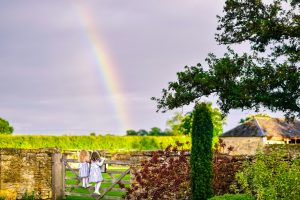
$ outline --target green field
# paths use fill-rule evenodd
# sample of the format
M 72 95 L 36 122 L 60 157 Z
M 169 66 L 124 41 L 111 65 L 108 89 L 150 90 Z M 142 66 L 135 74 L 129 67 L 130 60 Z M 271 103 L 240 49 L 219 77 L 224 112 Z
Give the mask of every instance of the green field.
M 190 142 L 190 136 L 43 136 L 21 135 L 0 135 L 0 148 L 22 148 L 26 149 L 47 148 L 58 148 L 62 150 L 76 150 L 80 149 L 95 150 L 122 151 L 141 150 L 152 150 L 164 148 L 171 144 L 175 145 L 176 141 L 184 142 Z M 190 143 L 184 147 L 186 148 L 190 148 Z
M 87 190 L 89 189 L 81 188 L 74 188 L 72 192 L 80 193 L 84 194 L 88 194 L 93 192 L 94 191 L 94 187 L 91 187 L 90 191 Z M 66 197 L 67 200 L 92 200 L 95 198 L 89 197 L 91 198 L 86 197 L 70 196 Z M 124 171 L 129 168 L 125 166 L 124 167 L 122 166 L 112 167 L 114 166 L 108 166 L 109 171 L 110 170 Z M 110 196 L 116 196 L 121 197 L 126 193 L 116 192 L 111 191 L 106 194 Z M 111 185 L 111 183 L 107 183 L 105 182 L 101 184 L 100 192 L 101 194 L 103 190 Z M 73 180 L 68 180 L 67 179 L 66 184 L 71 185 L 75 185 L 77 181 Z M 102 174 L 104 179 L 111 179 L 111 177 L 106 173 L 104 173 Z M 69 177 L 73 177 L 74 176 L 72 172 L 71 171 L 67 171 L 66 175 Z M 130 180 L 130 175 L 128 174 L 121 180 Z M 119 188 L 119 185 L 117 185 L 113 188 Z M 127 187 L 129 187 L 128 183 L 124 185 Z M 114 177 L 118 177 L 121 175 L 117 175 Z

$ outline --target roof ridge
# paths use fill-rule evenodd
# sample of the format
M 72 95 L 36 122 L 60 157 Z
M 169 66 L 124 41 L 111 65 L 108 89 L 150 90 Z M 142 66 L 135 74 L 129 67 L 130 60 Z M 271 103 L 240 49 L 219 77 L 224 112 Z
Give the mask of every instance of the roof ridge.
M 265 133 L 261 127 L 258 121 L 254 116 L 253 119 L 257 126 L 260 131 L 261 135 L 262 136 L 266 136 Z
M 241 126 L 245 125 L 245 124 L 250 122 L 253 121 L 253 118 L 249 120 L 237 125 L 237 126 L 234 127 L 230 129 L 225 132 L 224 132 L 220 135 L 218 136 L 226 135 L 226 133 L 227 133 L 234 130 L 235 129 Z

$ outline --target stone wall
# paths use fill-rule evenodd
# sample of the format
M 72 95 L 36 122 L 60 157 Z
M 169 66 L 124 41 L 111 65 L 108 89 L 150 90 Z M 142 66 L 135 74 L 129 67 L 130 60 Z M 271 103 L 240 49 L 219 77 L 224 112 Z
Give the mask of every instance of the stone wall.
M 60 184 L 62 183 L 61 162 L 60 160 L 61 156 L 60 152 L 56 149 L 33 149 L 35 150 L 21 149 L 8 148 L 6 149 L 0 149 L 0 190 L 12 191 L 16 193 L 18 199 L 22 198 L 25 192 L 31 195 L 33 191 L 36 199 L 57 199 L 61 198 Z M 56 184 L 56 187 L 52 186 Z
M 255 154 L 257 149 L 264 147 L 265 142 L 266 138 L 262 137 L 220 137 L 226 145 L 226 147 L 224 148 L 229 148 L 227 147 L 231 146 L 233 147 L 233 151 L 229 154 L 234 155 L 253 155 Z M 225 149 L 223 153 L 227 153 Z

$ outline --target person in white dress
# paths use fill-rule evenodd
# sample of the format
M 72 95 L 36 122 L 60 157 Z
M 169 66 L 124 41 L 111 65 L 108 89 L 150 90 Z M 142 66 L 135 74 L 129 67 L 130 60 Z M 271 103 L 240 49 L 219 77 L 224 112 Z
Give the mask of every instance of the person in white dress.
M 89 178 L 89 167 L 90 169 L 89 158 L 90 160 L 89 152 L 85 150 L 81 150 L 79 154 L 79 176 L 82 180 L 82 187 L 86 188 L 87 187 L 92 186 L 89 183 L 88 176 Z
M 91 157 L 91 164 L 89 177 L 89 181 L 91 182 L 95 182 L 95 189 L 94 193 L 100 195 L 99 191 L 101 184 L 101 183 L 103 180 L 102 174 L 101 173 L 101 169 L 100 167 L 102 166 L 105 159 L 101 159 L 99 154 L 97 153 L 99 152 L 93 151 Z

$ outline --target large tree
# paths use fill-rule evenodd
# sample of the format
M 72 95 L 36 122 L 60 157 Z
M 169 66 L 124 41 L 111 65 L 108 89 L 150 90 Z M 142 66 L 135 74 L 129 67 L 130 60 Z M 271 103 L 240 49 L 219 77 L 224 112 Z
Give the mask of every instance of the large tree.
M 9 122 L 4 119 L 0 118 L 0 134 L 12 134 L 14 130 L 13 128 L 9 123 Z
M 227 0 L 224 7 L 224 15 L 219 17 L 216 39 L 220 44 L 227 45 L 239 44 L 245 42 L 251 45 L 250 53 L 245 53 L 241 55 L 237 54 L 230 46 L 224 56 L 219 58 L 211 53 L 206 60 L 207 66 L 198 65 L 187 67 L 182 71 L 177 73 L 178 81 L 170 82 L 167 89 L 163 89 L 163 94 L 161 98 L 151 98 L 157 101 L 157 109 L 164 111 L 180 107 L 198 101 L 203 97 L 213 95 L 217 97 L 217 102 L 224 114 L 228 113 L 230 109 L 254 109 L 259 110 L 260 107 L 264 107 L 274 111 L 283 111 L 288 118 L 292 118 L 296 115 L 300 116 L 300 108 L 297 104 L 297 100 L 300 100 L 300 71 L 299 67 L 300 59 L 300 16 L 299 12 L 300 4 L 299 0 L 274 0 L 268 3 L 260 0 Z

